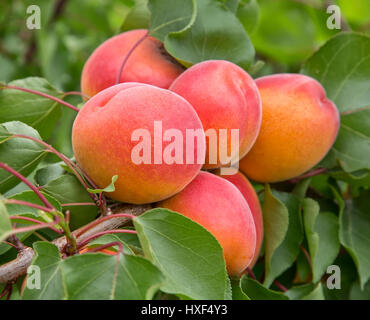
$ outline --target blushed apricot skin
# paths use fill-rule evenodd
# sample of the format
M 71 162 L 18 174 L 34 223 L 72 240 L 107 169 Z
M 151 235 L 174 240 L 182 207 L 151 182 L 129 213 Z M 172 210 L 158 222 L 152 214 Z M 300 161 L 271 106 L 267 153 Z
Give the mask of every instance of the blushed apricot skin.
M 84 94 L 91 97 L 104 89 L 116 84 L 116 79 L 125 57 L 132 47 L 146 34 L 147 30 L 142 29 L 138 29 L 122 33 L 109 39 L 96 48 L 87 61 L 83 69 L 81 79 L 81 89 Z M 166 53 L 161 42 L 153 37 L 148 37 L 136 47 L 128 59 L 122 71 L 120 79 L 120 83 L 127 82 L 137 82 L 150 84 L 167 89 L 177 76 L 184 70 L 182 66 Z
M 104 90 L 93 97 L 82 107 L 75 120 L 72 132 L 72 143 L 75 157 L 78 164 L 99 187 L 103 188 L 110 184 L 113 176 L 118 174 L 118 178 L 115 184 L 115 191 L 106 195 L 118 201 L 136 204 L 152 203 L 165 199 L 180 191 L 197 175 L 203 163 L 186 163 L 186 152 L 184 152 L 183 164 L 176 163 L 168 164 L 163 160 L 161 164 L 154 164 L 153 158 L 154 154 L 154 121 L 162 121 L 163 132 L 169 129 L 178 129 L 185 138 L 187 129 L 199 130 L 202 134 L 199 138 L 204 140 L 202 146 L 204 150 L 205 139 L 201 122 L 191 105 L 181 97 L 168 90 L 144 84 L 132 83 L 123 83 Z M 140 142 L 132 140 L 131 135 L 137 129 L 146 129 L 150 133 L 151 141 L 151 163 L 135 164 L 132 159 L 132 149 Z M 196 161 L 198 152 L 206 152 L 198 149 L 195 142 L 193 152 Z M 171 143 L 163 140 L 163 150 Z M 186 139 L 183 139 L 183 147 L 186 151 Z
M 205 132 L 209 129 L 228 129 L 228 142 L 227 146 L 229 153 L 231 149 L 230 140 L 230 130 L 235 129 L 239 129 L 239 153 L 234 156 L 234 160 L 238 160 L 248 152 L 256 140 L 260 128 L 262 116 L 261 102 L 258 90 L 253 80 L 248 73 L 236 65 L 230 62 L 222 60 L 209 60 L 197 64 L 191 67 L 181 74 L 173 83 L 170 87 L 170 89 L 185 98 L 194 107 L 202 122 Z M 220 158 L 215 165 L 209 162 L 209 144 L 207 140 L 207 153 L 204 168 L 208 169 L 221 167 Z
M 227 268 L 229 274 L 235 276 L 240 276 L 243 271 L 248 267 L 252 260 L 254 255 L 256 243 L 256 231 L 252 215 L 247 202 L 237 188 L 231 183 L 213 174 L 207 172 L 201 171 L 195 179 L 183 190 L 173 197 L 159 203 L 158 207 L 166 208 L 181 214 L 200 224 L 211 233 L 219 242 L 223 250 Z
M 221 175 L 221 177 L 227 180 L 237 187 L 247 202 L 251 211 L 254 221 L 256 229 L 256 248 L 254 256 L 250 264 L 250 268 L 254 266 L 259 256 L 263 240 L 264 229 L 263 228 L 263 216 L 261 206 L 257 195 L 252 185 L 244 174 L 240 172 L 233 175 Z M 216 173 L 220 175 L 219 169 Z
M 106 255 L 116 255 L 117 253 L 117 251 L 115 251 L 107 249 L 102 249 L 97 252 L 108 254 Z M 91 251 L 92 250 L 88 247 L 85 247 L 79 250 L 79 254 L 81 254 L 86 253 Z
M 248 178 L 261 182 L 277 182 L 291 179 L 304 173 L 316 165 L 327 153 L 334 143 L 338 132 L 340 122 L 339 113 L 334 103 L 327 98 L 321 84 L 311 77 L 299 74 L 276 74 L 255 79 L 262 99 L 263 118 L 260 133 L 255 144 L 248 154 L 240 162 L 240 168 Z

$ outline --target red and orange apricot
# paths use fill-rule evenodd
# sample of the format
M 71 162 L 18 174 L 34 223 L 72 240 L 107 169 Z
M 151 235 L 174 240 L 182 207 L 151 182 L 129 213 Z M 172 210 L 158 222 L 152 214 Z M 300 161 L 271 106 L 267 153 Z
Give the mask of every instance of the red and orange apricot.
M 120 76 L 119 82 L 138 82 L 150 84 L 167 89 L 177 76 L 184 70 L 182 66 L 166 52 L 161 42 L 153 37 L 148 36 L 141 43 L 140 40 L 147 34 L 147 30 L 139 29 L 122 33 L 107 40 L 98 47 L 91 55 L 85 64 L 82 72 L 81 81 L 81 89 L 84 94 L 90 97 L 103 90 L 115 84 L 123 62 L 130 51 L 134 48 L 127 59 Z M 138 42 L 139 44 L 135 47 Z
M 198 173 L 204 161 L 205 147 L 205 140 L 203 128 L 200 120 L 193 108 L 186 100 L 171 91 L 146 84 L 124 83 L 109 88 L 102 91 L 89 100 L 82 108 L 75 119 L 72 132 L 72 143 L 76 161 L 87 175 L 102 189 L 110 184 L 113 176 L 118 174 L 118 178 L 115 184 L 115 191 L 108 193 L 109 197 L 118 201 L 139 204 L 155 202 L 165 199 L 182 190 Z M 189 130 L 195 132 L 193 143 L 186 139 Z M 173 148 L 175 144 L 179 145 L 183 152 Z M 178 138 L 174 133 L 180 134 Z M 160 128 L 155 128 L 158 123 Z
M 263 226 L 263 216 L 261 206 L 257 195 L 252 185 L 246 177 L 246 176 L 239 172 L 233 175 L 222 175 L 221 177 L 227 180 L 237 187 L 244 197 L 248 204 L 252 214 L 254 221 L 256 229 L 256 248 L 254 256 L 250 265 L 250 267 L 254 266 L 259 256 L 263 240 L 263 233 L 264 235 Z M 215 172 L 219 175 L 220 171 Z
M 170 87 L 170 89 L 186 99 L 194 107 L 202 122 L 207 138 L 212 129 L 216 134 L 216 138 L 219 141 L 215 147 L 211 145 L 211 138 L 207 139 L 207 149 L 206 160 L 204 168 L 209 169 L 228 165 L 238 160 L 248 152 L 256 140 L 260 127 L 262 114 L 260 97 L 255 83 L 248 73 L 236 65 L 230 62 L 222 60 L 209 60 L 197 64 L 191 67 L 181 74 L 173 83 Z M 238 130 L 238 136 L 236 139 L 237 150 L 232 144 L 232 130 Z M 220 157 L 221 152 L 226 155 L 226 150 L 229 157 Z M 227 130 L 224 136 L 220 133 L 224 130 Z M 227 164 L 225 160 L 230 160 Z
M 338 111 L 333 102 L 328 99 L 321 84 L 311 77 L 299 74 L 277 74 L 258 78 L 256 82 L 262 99 L 263 118 L 260 133 L 255 144 L 248 154 L 240 162 L 240 168 L 249 178 L 261 182 L 277 182 L 293 178 L 302 174 L 317 164 L 327 153 L 335 141 L 338 132 L 340 120 Z
M 246 201 L 240 191 L 230 182 L 220 177 L 210 173 L 202 171 L 198 175 L 192 182 L 179 193 L 169 199 L 159 203 L 158 207 L 166 208 L 179 213 L 200 224 L 212 234 L 219 242 L 223 250 L 227 268 L 230 275 L 239 276 L 251 263 L 255 253 L 256 241 L 256 230 L 251 211 Z

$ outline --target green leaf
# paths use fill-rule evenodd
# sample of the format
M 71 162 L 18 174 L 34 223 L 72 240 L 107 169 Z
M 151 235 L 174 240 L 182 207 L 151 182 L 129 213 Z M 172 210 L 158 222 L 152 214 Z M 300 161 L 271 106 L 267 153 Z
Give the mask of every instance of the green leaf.
M 343 0 L 336 0 L 337 3 L 341 10 L 342 14 L 346 17 L 347 21 L 357 26 L 365 25 L 370 22 L 369 21 L 370 13 L 370 8 L 368 0 L 353 0 L 349 1 Z
M 251 37 L 257 52 L 274 60 L 283 63 L 294 65 L 300 64 L 305 59 L 314 51 L 319 43 L 320 34 L 319 27 L 326 26 L 327 15 L 320 16 L 317 12 L 312 13 L 313 9 L 306 5 L 295 1 L 285 0 L 258 0 L 259 10 L 259 23 L 257 28 Z M 318 27 L 312 16 L 319 20 Z
M 242 0 L 237 10 L 237 11 L 236 15 L 243 25 L 245 29 L 248 33 L 250 36 L 256 29 L 258 24 L 259 16 L 259 6 L 256 0 Z
M 3 202 L 3 201 L 0 200 L 0 241 L 1 241 L 7 238 L 12 230 L 12 227 L 7 210 Z
M 0 141 L 0 161 L 5 163 L 26 177 L 34 170 L 45 154 L 45 150 L 44 147 L 37 143 L 28 139 L 20 138 L 13 138 Z M 11 122 L 0 124 L 2 138 L 5 137 L 7 132 L 11 134 L 20 134 L 29 136 L 34 138 L 41 139 L 37 131 L 25 124 L 17 121 L 13 121 Z M 4 170 L 0 170 L 0 193 L 4 193 L 19 184 L 20 180 L 11 174 Z M 0 108 L 0 114 L 2 109 Z
M 115 191 L 115 187 L 114 184 L 118 178 L 118 175 L 114 175 L 112 178 L 111 183 L 106 187 L 102 189 L 95 189 L 87 188 L 87 192 L 88 191 L 95 194 L 103 192 L 113 192 Z
M 289 298 L 285 296 L 282 292 L 275 291 L 267 288 L 257 281 L 246 277 L 247 276 L 243 276 L 240 283 L 243 292 L 252 300 L 289 300 Z
M 226 8 L 221 2 L 209 0 L 197 0 L 197 16 L 193 24 L 189 27 L 181 31 L 170 33 L 164 41 L 166 50 L 173 56 L 182 62 L 186 65 L 194 64 L 203 61 L 213 59 L 228 60 L 246 69 L 250 67 L 254 58 L 254 49 L 246 31 L 243 26 L 233 13 Z
M 331 168 L 339 162 L 342 169 L 347 172 L 352 172 L 364 169 L 370 169 L 370 164 L 367 160 L 370 156 L 370 131 L 369 127 L 370 119 L 370 110 L 364 109 L 348 114 L 342 114 L 340 129 L 335 143 L 326 158 L 322 161 L 320 165 L 329 168 Z
M 38 209 L 22 205 L 16 204 L 6 204 L 10 216 L 16 215 L 20 215 L 26 213 L 31 213 L 35 219 L 40 216 Z M 44 206 L 44 204 L 35 193 L 31 190 L 26 191 L 12 195 L 8 199 L 20 200 L 40 205 Z M 49 195 L 42 191 L 41 192 L 56 210 L 61 212 L 62 208 L 60 202 L 53 197 Z
M 317 285 L 311 284 L 307 284 L 299 286 L 293 287 L 284 294 L 292 300 L 324 300 L 324 296 L 322 286 L 320 281 Z
M 350 293 L 350 299 L 353 300 L 370 300 L 370 281 L 368 282 L 362 290 L 359 282 L 357 281 L 352 285 Z
M 13 218 L 18 215 L 25 217 L 31 218 L 43 222 L 50 222 L 53 218 L 45 213 L 41 214 L 39 210 L 37 209 L 22 205 L 16 204 L 11 204 L 7 203 L 6 208 L 9 216 L 13 216 Z M 9 196 L 8 199 L 12 199 L 25 201 L 40 205 L 44 205 L 37 195 L 33 191 L 29 190 Z M 59 202 L 55 199 L 47 194 L 41 192 L 53 206 L 59 211 L 61 211 L 61 206 Z M 21 225 L 28 226 L 35 224 L 32 222 L 28 222 L 24 220 L 18 219 L 12 219 L 12 223 L 16 223 L 18 227 L 23 226 Z M 23 233 L 18 233 L 17 236 L 22 243 L 34 232 L 31 231 Z M 5 253 L 12 248 L 8 245 L 0 243 L 0 254 Z
M 300 250 L 296 260 L 296 276 L 294 280 L 295 283 L 303 283 L 307 281 L 310 281 L 310 277 L 312 273 L 311 271 L 311 267 L 303 250 Z
M 60 107 L 58 103 L 49 99 L 30 93 L 13 89 L 5 89 L 0 91 L 0 122 L 6 122 L 15 120 L 23 122 L 36 129 L 44 139 L 49 138 L 54 129 L 55 125 L 61 114 Z M 63 93 L 57 90 L 45 79 L 36 77 L 30 77 L 24 79 L 12 81 L 7 85 L 11 85 L 34 90 L 42 92 L 58 98 L 63 98 Z
M 180 214 L 161 208 L 151 210 L 133 220 L 140 241 L 146 257 L 159 267 L 167 279 L 160 289 L 168 293 L 172 293 L 192 299 L 224 299 L 227 295 L 227 277 L 225 264 L 221 247 L 215 238 L 206 230 L 198 224 Z
M 62 167 L 61 163 L 57 163 L 49 165 L 48 165 L 37 170 L 34 178 L 37 183 L 41 186 L 45 185 L 51 181 L 56 179 L 61 176 L 64 172 L 64 168 Z
M 240 0 L 217 0 L 223 2 L 226 7 L 232 12 L 235 14 L 238 8 L 238 7 Z
M 369 127 L 370 119 L 370 53 L 370 37 L 365 35 L 354 33 L 340 33 L 331 39 L 323 46 L 311 57 L 307 61 L 302 69 L 302 73 L 306 74 L 318 80 L 325 87 L 328 98 L 334 101 L 341 112 L 341 124 L 339 133 L 336 142 L 328 155 L 321 164 L 324 166 L 330 168 L 336 165 L 338 160 L 345 171 L 350 172 L 362 169 L 370 169 L 370 164 L 367 160 L 370 156 L 370 131 Z
M 370 237 L 369 233 L 370 227 L 370 213 L 368 203 L 370 194 L 370 190 L 363 192 L 360 196 L 353 199 L 348 199 L 344 201 L 335 189 L 332 189 L 340 208 L 339 217 L 340 228 L 339 235 L 340 242 L 348 251 L 356 265 L 360 280 L 361 287 L 363 287 L 370 278 L 370 256 L 369 252 L 370 244 Z
M 131 10 L 126 17 L 122 26 L 121 27 L 121 31 L 126 31 L 136 29 L 146 29 L 149 27 L 150 17 L 150 12 L 148 8 L 148 0 L 136 0 L 136 2 L 135 6 Z
M 333 263 L 340 249 L 339 236 L 339 225 L 337 216 L 329 212 L 320 212 L 320 208 L 317 202 L 308 198 L 303 201 L 303 215 L 305 231 L 307 239 L 312 263 L 313 279 L 314 283 L 318 282 L 326 271 L 327 267 Z
M 159 270 L 147 260 L 141 257 L 129 255 L 111 256 L 100 253 L 85 253 L 87 254 L 73 256 L 63 261 L 62 266 L 65 281 L 66 293 L 66 298 L 70 300 L 137 300 L 151 299 L 162 283 L 163 277 Z
M 157 38 L 163 42 L 166 36 L 170 33 L 179 31 L 189 27 L 194 23 L 197 13 L 196 0 L 149 0 L 148 7 L 151 13 L 150 25 L 149 29 L 150 35 Z
M 64 174 L 56 179 L 49 182 L 42 187 L 44 191 L 52 196 L 56 199 L 62 204 L 73 203 L 94 203 L 87 192 L 80 183 L 75 177 L 69 174 Z M 98 214 L 98 210 L 96 206 L 93 205 L 89 206 L 63 206 L 64 210 L 70 210 L 70 225 L 73 230 L 82 226 L 95 219 Z
M 311 180 L 311 178 L 305 178 L 298 182 L 294 187 L 292 191 L 292 194 L 296 195 L 298 198 L 302 200 L 305 196 L 309 186 L 310 186 Z
M 35 253 L 31 266 L 37 267 L 39 268 L 40 284 L 40 289 L 35 288 L 30 290 L 27 285 L 21 299 L 28 300 L 61 300 L 64 295 L 63 276 L 61 268 L 61 264 L 62 260 L 58 248 L 54 245 L 48 242 L 36 242 L 33 246 Z M 33 276 L 32 272 L 29 277 Z
M 11 134 L 1 123 L 0 128 L 0 143 L 2 143 L 8 140 L 10 140 L 8 139 L 12 136 L 12 132 Z
M 343 170 L 331 170 L 329 173 L 330 176 L 337 180 L 340 180 L 346 182 L 353 187 L 370 187 L 370 171 L 368 170 L 360 170 L 349 173 Z
M 292 265 L 296 258 L 299 252 L 299 246 L 303 239 L 302 223 L 300 213 L 300 201 L 298 197 L 292 194 L 280 192 L 271 192 L 269 185 L 266 185 L 265 197 L 263 207 L 264 230 L 265 238 L 265 275 L 264 285 L 269 287 L 275 278 L 280 275 Z
M 243 291 L 241 287 L 241 279 L 235 280 L 237 279 L 233 279 L 231 282 L 232 288 L 232 299 L 235 300 L 250 300 L 250 299 Z

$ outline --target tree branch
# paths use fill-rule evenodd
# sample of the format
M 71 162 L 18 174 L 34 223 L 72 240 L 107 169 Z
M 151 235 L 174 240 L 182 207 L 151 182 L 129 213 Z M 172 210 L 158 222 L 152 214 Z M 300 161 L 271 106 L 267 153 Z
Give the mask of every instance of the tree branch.
M 5 264 L 0 266 L 0 283 L 6 283 L 9 281 L 14 280 L 20 276 L 25 274 L 29 265 L 30 265 L 34 256 L 33 248 L 27 247 L 18 254 L 17 258 Z M 131 219 L 123 216 L 118 217 L 103 221 L 85 232 L 78 237 L 77 238 L 77 245 L 93 235 L 104 231 L 116 229 L 131 221 Z M 138 216 L 151 208 L 151 205 L 134 205 L 122 204 L 122 206 L 116 209 L 114 213 L 119 214 L 123 213 Z M 63 252 L 67 244 L 67 240 L 65 236 L 63 236 L 51 242 L 57 246 L 60 252 Z M 76 230 L 72 233 L 75 235 L 79 234 L 80 230 L 85 227 Z M 95 224 L 94 220 L 91 224 Z

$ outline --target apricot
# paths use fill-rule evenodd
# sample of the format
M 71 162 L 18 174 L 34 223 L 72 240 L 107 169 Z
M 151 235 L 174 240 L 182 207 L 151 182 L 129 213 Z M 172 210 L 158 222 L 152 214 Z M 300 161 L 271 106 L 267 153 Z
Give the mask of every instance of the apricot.
M 72 143 L 76 161 L 86 174 L 102 189 L 110 184 L 113 176 L 118 175 L 118 179 L 115 183 L 115 191 L 106 194 L 114 200 L 136 204 L 156 202 L 167 198 L 182 190 L 198 173 L 204 161 L 205 147 L 205 137 L 201 122 L 191 105 L 184 99 L 171 91 L 146 84 L 130 83 L 124 83 L 113 86 L 102 91 L 90 99 L 79 112 L 74 122 L 72 132 Z M 188 130 L 193 130 L 197 133 L 191 143 L 185 138 Z M 181 147 L 183 151 L 171 148 L 175 145 Z M 199 160 L 203 153 L 203 161 Z M 158 132 L 158 122 L 161 130 Z M 174 136 L 176 132 L 181 137 Z
M 113 250 L 107 249 L 101 249 L 97 252 L 108 254 L 106 255 L 116 255 L 117 253 L 118 252 Z M 91 247 L 90 249 L 88 246 L 85 247 L 79 250 L 80 255 L 81 254 L 86 253 L 91 251 Z
M 328 99 L 322 86 L 313 78 L 299 74 L 276 74 L 258 78 L 256 82 L 261 96 L 263 108 L 263 118 L 260 133 L 252 149 L 240 162 L 240 168 L 248 178 L 261 182 L 278 182 L 293 178 L 302 174 L 317 164 L 327 153 L 335 141 L 338 132 L 340 120 L 338 111 L 333 102 Z
M 204 168 L 209 169 L 228 165 L 238 160 L 248 152 L 256 140 L 260 128 L 262 115 L 261 106 L 261 101 L 257 87 L 250 75 L 238 66 L 230 62 L 222 60 L 209 60 L 197 64 L 191 67 L 181 74 L 173 83 L 169 89 L 177 93 L 186 99 L 194 107 L 202 122 L 206 135 L 209 130 L 215 130 L 218 138 L 217 149 L 212 147 L 211 140 L 207 138 L 207 147 L 206 160 Z M 238 150 L 232 145 L 232 130 L 238 130 L 237 144 Z M 232 159 L 228 161 L 227 157 L 220 157 L 220 151 L 226 153 Z M 223 138 L 220 130 L 227 129 L 227 135 Z
M 263 230 L 263 216 L 261 206 L 257 195 L 252 185 L 249 181 L 245 175 L 238 171 L 235 175 L 222 175 L 221 177 L 227 180 L 237 187 L 244 197 L 248 204 L 252 214 L 254 221 L 256 229 L 256 247 L 254 256 L 251 263 L 250 262 L 250 267 L 253 267 L 258 259 L 262 244 L 264 231 Z M 216 174 L 220 175 L 219 169 Z
M 227 268 L 229 274 L 233 276 L 239 276 L 248 267 L 252 260 L 255 252 L 256 242 L 256 230 L 250 208 L 240 191 L 230 182 L 220 177 L 210 173 L 201 171 L 195 179 L 183 190 L 171 198 L 159 203 L 158 207 L 167 208 L 181 214 L 200 224 L 212 234 L 219 242 L 223 250 Z
M 104 89 L 116 84 L 117 77 L 122 64 L 126 56 L 135 45 L 146 34 L 147 30 L 139 29 L 122 33 L 107 40 L 100 45 L 90 56 L 84 66 L 81 79 L 81 89 L 83 93 L 91 97 Z M 120 78 L 120 82 L 138 82 L 150 84 L 167 89 L 176 77 L 184 70 L 182 66 L 166 52 L 161 41 L 149 36 L 134 48 L 123 68 Z

